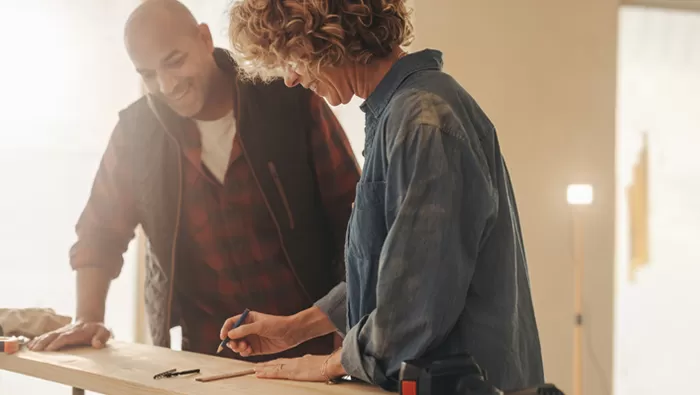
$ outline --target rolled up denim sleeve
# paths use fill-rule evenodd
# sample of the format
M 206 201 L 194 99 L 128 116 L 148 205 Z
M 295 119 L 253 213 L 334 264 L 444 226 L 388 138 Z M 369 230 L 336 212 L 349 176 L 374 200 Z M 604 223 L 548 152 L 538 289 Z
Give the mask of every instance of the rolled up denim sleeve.
M 339 333 L 344 336 L 347 331 L 347 305 L 346 282 L 342 282 L 337 285 L 325 296 L 313 304 L 317 307 L 326 315 L 334 325 Z
M 440 344 L 453 329 L 465 307 L 467 293 L 475 268 L 475 262 L 484 230 L 496 204 L 488 170 L 473 145 L 462 136 L 457 136 L 430 125 L 418 125 L 401 129 L 387 146 L 388 155 L 386 179 L 386 216 L 389 229 L 379 259 L 375 309 L 351 328 L 344 339 L 341 362 L 349 375 L 391 391 L 396 391 L 402 361 L 420 357 Z

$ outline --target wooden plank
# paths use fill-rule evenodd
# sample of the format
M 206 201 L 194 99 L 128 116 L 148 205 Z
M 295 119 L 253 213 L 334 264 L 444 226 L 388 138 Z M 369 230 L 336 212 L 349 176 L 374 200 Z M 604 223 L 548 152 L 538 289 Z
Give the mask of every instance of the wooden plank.
M 354 383 L 332 385 L 276 380 L 259 379 L 254 376 L 246 376 L 211 382 L 195 382 L 196 375 L 186 377 L 182 376 L 156 380 L 152 379 L 154 375 L 173 368 L 180 370 L 201 369 L 201 376 L 220 374 L 251 368 L 252 364 L 225 358 L 172 350 L 154 346 L 111 341 L 106 348 L 99 350 L 88 348 L 76 348 L 59 352 L 35 352 L 24 350 L 12 355 L 0 354 L 0 369 L 18 373 L 106 395 L 159 395 L 163 394 L 202 395 L 264 395 L 268 394 L 307 395 L 387 394 L 378 388 Z

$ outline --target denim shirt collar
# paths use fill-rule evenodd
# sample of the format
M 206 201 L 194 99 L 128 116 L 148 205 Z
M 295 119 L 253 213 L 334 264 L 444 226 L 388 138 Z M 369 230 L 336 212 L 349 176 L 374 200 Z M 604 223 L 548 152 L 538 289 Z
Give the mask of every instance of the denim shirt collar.
M 404 80 L 414 73 L 425 70 L 441 70 L 443 65 L 442 52 L 437 50 L 427 49 L 407 55 L 397 61 L 361 106 L 361 110 L 368 116 L 375 118 L 379 116 L 384 110 Z

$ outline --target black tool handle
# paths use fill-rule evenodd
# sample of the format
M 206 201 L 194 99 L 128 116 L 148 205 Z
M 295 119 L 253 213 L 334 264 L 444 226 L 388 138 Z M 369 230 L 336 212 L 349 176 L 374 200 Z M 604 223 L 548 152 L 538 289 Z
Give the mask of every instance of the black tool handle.
M 169 376 L 175 376 L 191 374 L 200 373 L 200 369 L 194 369 L 190 370 L 186 370 L 184 371 L 174 372 L 167 375 Z

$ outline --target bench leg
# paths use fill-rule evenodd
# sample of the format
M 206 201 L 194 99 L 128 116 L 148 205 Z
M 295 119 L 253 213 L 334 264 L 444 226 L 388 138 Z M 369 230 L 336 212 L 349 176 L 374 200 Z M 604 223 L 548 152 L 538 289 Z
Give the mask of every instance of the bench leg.
M 83 389 L 77 388 L 73 387 L 75 388 L 72 388 L 72 395 L 85 395 L 85 391 Z

